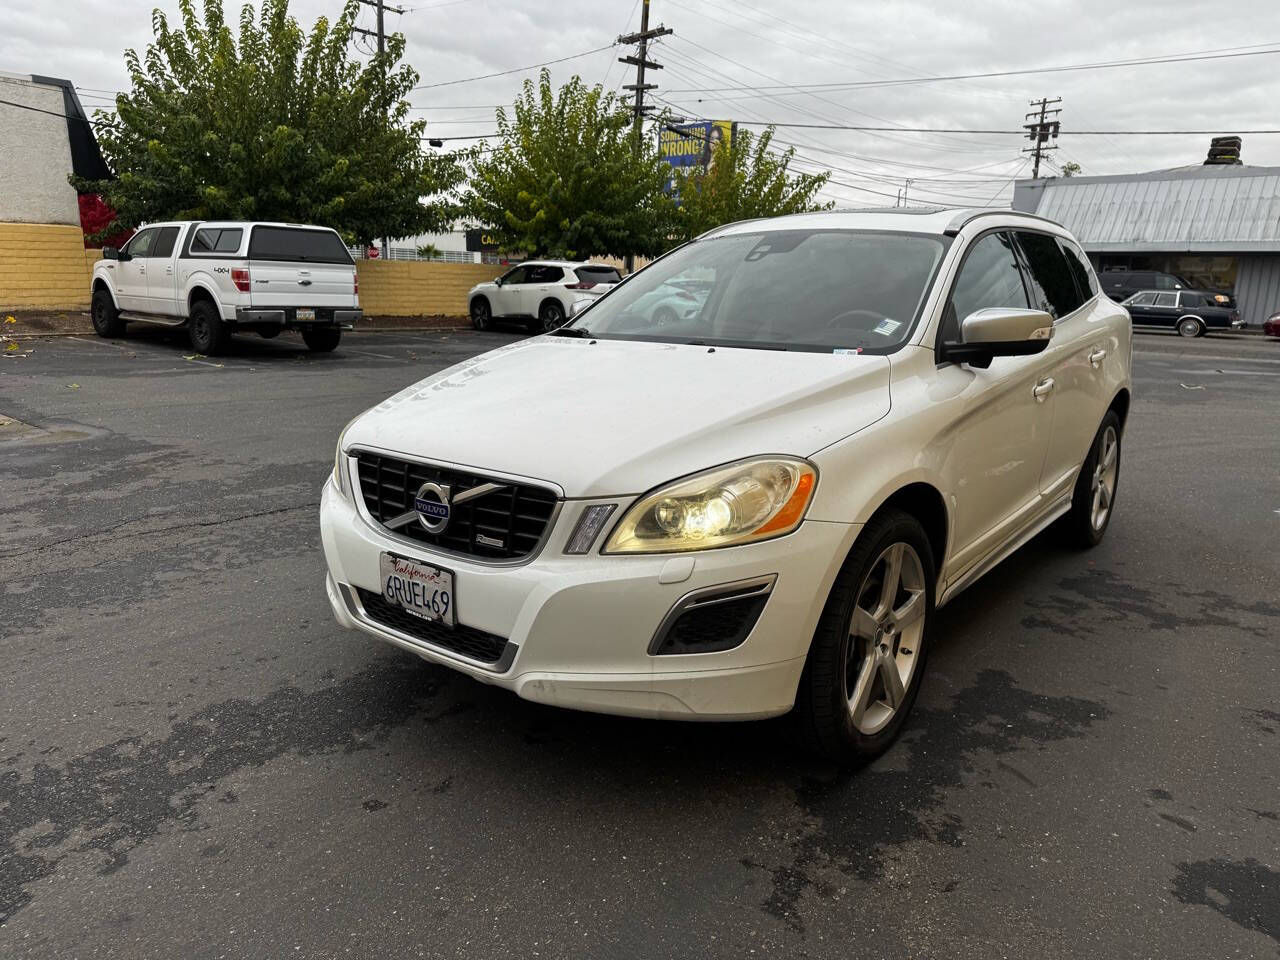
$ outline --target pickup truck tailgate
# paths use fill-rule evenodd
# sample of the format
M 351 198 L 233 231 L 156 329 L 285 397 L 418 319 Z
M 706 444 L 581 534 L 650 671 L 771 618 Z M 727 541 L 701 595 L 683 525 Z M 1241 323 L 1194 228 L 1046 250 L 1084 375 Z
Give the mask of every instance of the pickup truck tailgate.
M 354 283 L 354 267 L 319 263 L 290 263 L 251 260 L 249 265 L 251 281 L 251 305 L 256 308 L 268 307 L 313 306 L 349 309 L 357 306 Z

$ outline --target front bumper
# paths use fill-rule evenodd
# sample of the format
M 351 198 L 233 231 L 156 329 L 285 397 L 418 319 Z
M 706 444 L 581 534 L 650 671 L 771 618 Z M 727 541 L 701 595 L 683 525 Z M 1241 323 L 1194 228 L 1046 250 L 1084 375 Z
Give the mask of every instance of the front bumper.
M 360 630 L 485 682 L 508 688 L 526 699 L 564 707 L 626 715 L 725 720 L 772 717 L 790 711 L 813 633 L 830 587 L 857 531 L 855 525 L 808 521 L 787 537 L 743 546 L 674 556 L 566 556 L 563 547 L 587 502 L 566 501 L 540 554 L 523 565 L 490 565 L 405 546 L 403 540 L 390 540 L 335 489 L 331 479 L 324 487 L 320 511 L 322 541 L 328 568 L 326 590 L 336 618 L 343 627 Z M 354 588 L 381 593 L 380 554 L 386 550 L 453 570 L 458 622 L 509 640 L 514 655 L 491 665 L 475 662 L 376 622 L 363 612 Z M 740 645 L 722 652 L 653 656 L 647 649 L 671 608 L 693 590 L 773 574 L 778 577 L 755 626 Z

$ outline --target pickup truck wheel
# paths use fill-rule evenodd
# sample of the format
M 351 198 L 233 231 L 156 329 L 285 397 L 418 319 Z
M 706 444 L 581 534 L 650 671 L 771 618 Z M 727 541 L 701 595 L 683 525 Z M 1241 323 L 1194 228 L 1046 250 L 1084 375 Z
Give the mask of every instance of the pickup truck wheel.
M 100 288 L 93 293 L 91 311 L 93 324 L 95 331 L 100 337 L 108 338 L 124 336 L 127 323 L 121 319 L 108 290 Z
M 201 299 L 193 305 L 189 316 L 188 329 L 190 341 L 197 353 L 208 356 L 217 355 L 225 350 L 230 339 L 230 333 L 214 304 L 207 300 Z
M 928 536 L 915 516 L 890 508 L 876 515 L 862 532 L 836 578 L 820 618 L 798 688 L 794 716 L 802 738 L 810 748 L 843 765 L 857 765 L 869 761 L 889 747 L 903 727 L 919 691 L 927 657 L 936 586 L 934 561 Z
M 302 338 L 309 349 L 314 352 L 332 352 L 338 345 L 341 338 L 342 329 L 335 327 L 315 327 L 302 329 Z

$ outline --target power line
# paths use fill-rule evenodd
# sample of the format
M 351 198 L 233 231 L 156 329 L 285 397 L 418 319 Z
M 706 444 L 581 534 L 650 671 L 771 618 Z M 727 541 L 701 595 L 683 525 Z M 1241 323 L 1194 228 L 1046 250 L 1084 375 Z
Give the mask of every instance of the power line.
M 510 75 L 586 57 L 613 47 L 617 43 L 611 43 L 580 53 L 527 66 L 520 67 L 488 74 L 429 84 L 418 85 L 411 89 L 416 90 L 430 89 Z
M 1225 59 L 1280 54 L 1280 46 L 1273 49 L 1223 53 L 1200 52 L 1193 54 L 1134 59 L 975 73 L 886 80 L 833 82 L 814 84 L 796 84 L 751 86 L 744 88 L 752 91 L 774 90 L 801 93 L 813 90 L 842 90 L 873 87 L 906 85 L 936 82 L 1078 71 Z M 671 93 L 687 93 L 732 92 L 743 88 L 720 87 L 716 88 L 693 88 L 672 90 Z M 1280 41 L 1269 41 L 1269 46 Z
M 981 135 L 1025 136 L 1024 132 L 1014 130 L 923 127 L 878 127 L 854 125 L 797 123 L 775 121 L 738 121 L 747 125 L 787 128 L 842 130 L 855 131 L 886 131 L 906 133 L 947 133 Z M 1071 136 L 1172 136 L 1195 135 L 1218 135 L 1228 130 L 1237 135 L 1261 135 L 1280 134 L 1280 129 L 1237 129 L 1230 126 L 1217 129 L 1202 130 L 1068 130 Z

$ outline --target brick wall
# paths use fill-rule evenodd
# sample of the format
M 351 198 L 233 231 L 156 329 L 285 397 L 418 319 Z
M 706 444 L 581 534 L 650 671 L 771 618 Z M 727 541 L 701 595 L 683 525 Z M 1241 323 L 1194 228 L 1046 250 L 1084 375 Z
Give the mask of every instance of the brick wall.
M 92 267 L 100 251 L 84 249 L 82 229 L 77 225 L 0 223 L 0 309 L 88 309 Z
M 367 316 L 465 316 L 468 311 L 466 296 L 472 285 L 494 279 L 510 267 L 486 264 L 466 264 L 418 261 L 373 261 L 358 262 L 361 306 Z

